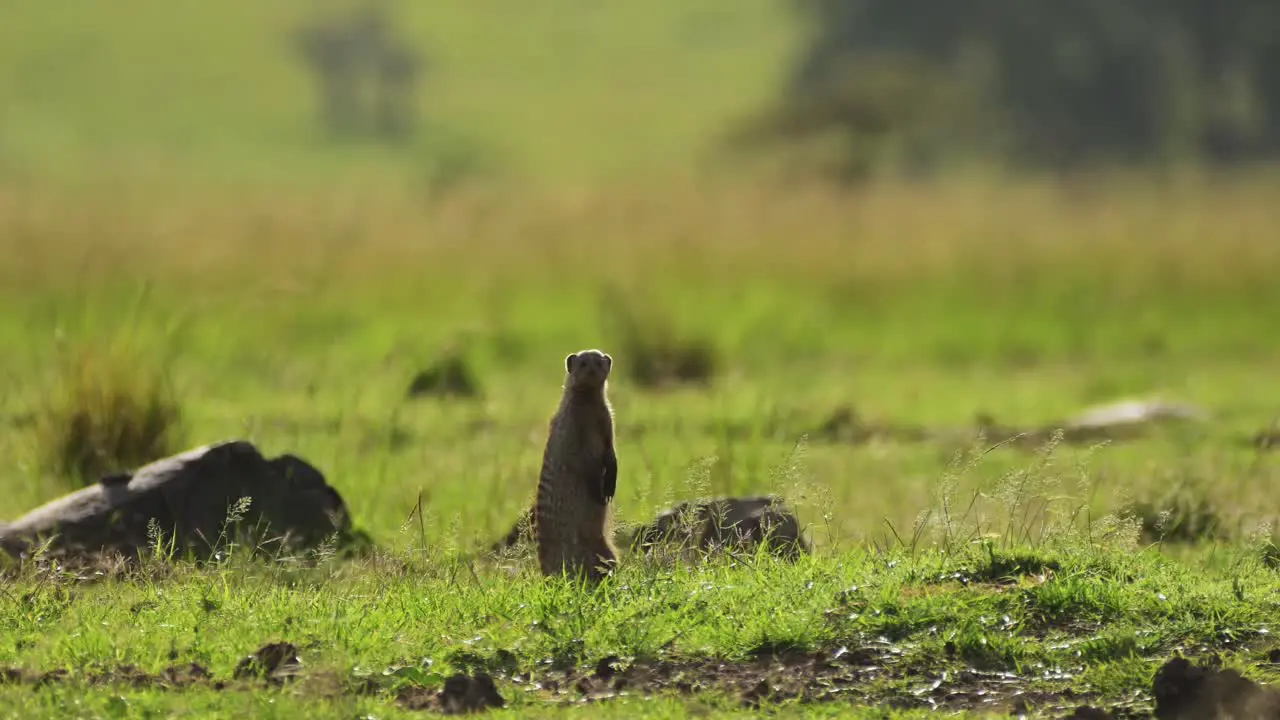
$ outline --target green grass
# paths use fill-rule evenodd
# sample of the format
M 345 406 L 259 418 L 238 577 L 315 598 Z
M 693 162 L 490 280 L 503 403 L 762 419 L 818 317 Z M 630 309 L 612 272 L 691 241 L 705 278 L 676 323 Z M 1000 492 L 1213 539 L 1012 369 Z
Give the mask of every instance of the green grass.
M 1273 421 L 1275 269 L 1268 177 L 1176 190 L 1102 179 L 1113 189 L 1080 199 L 1048 185 L 883 186 L 853 199 L 816 189 L 743 186 L 605 189 L 584 198 L 455 195 L 425 209 L 395 195 L 337 208 L 327 195 L 190 194 L 105 201 L 69 189 L 15 191 L 4 205 L 11 229 L 4 335 L 7 469 L 0 516 L 12 517 L 59 493 L 59 479 L 39 463 L 40 436 L 31 422 L 61 378 L 53 361 L 63 346 L 126 348 L 141 373 L 164 368 L 192 443 L 247 436 L 269 453 L 294 452 L 320 466 L 382 549 L 371 559 L 252 563 L 235 555 L 222 564 L 67 577 L 31 566 L 13 574 L 0 593 L 0 663 L 32 677 L 65 668 L 70 679 L 3 689 L 13 714 L 146 716 L 150 713 L 308 712 L 323 717 L 409 712 L 397 696 L 435 690 L 450 671 L 483 665 L 496 673 L 510 712 L 560 707 L 578 692 L 525 691 L 519 673 L 589 672 L 606 655 L 647 668 L 677 665 L 697 681 L 692 694 L 639 692 L 601 702 L 602 712 L 660 717 L 741 710 L 760 676 L 753 657 L 766 649 L 831 656 L 841 648 L 886 671 L 847 678 L 847 697 L 923 708 L 930 697 L 1001 687 L 995 673 L 1014 673 L 1047 715 L 1079 701 L 1146 703 L 1153 669 L 1174 653 L 1226 652 L 1227 662 L 1266 682 L 1280 576 L 1267 563 L 1277 464 L 1246 441 Z M 674 501 L 710 494 L 782 493 L 797 509 L 818 551 L 794 567 L 762 561 L 663 568 L 632 559 L 594 594 L 537 578 L 527 559 L 496 565 L 466 560 L 504 532 L 531 500 L 547 416 L 556 403 L 564 351 L 594 346 L 612 351 L 621 473 L 615 511 L 623 523 L 643 521 Z M 1150 392 L 1200 404 L 1215 416 L 1208 424 L 1100 447 L 1057 447 L 1047 456 L 1006 447 L 974 455 L 967 441 L 838 443 L 815 432 L 842 405 L 872 420 L 951 427 L 987 411 L 1006 424 L 1047 423 L 1095 402 Z M 718 360 L 711 383 L 655 390 L 631 381 L 625 365 L 652 338 L 677 337 L 713 348 Z M 1133 500 L 1184 513 L 1202 499 L 1227 536 L 1154 546 L 1123 513 Z M 277 690 L 230 679 L 240 658 L 275 639 L 298 644 L 304 677 Z M 413 375 L 443 357 L 467 363 L 479 391 L 474 397 L 406 397 Z M 180 690 L 94 680 L 127 665 L 151 675 L 196 661 L 214 680 Z M 857 702 L 774 680 L 784 712 L 825 716 L 848 712 Z M 631 305 L 643 331 L 613 325 L 604 298 Z M 1177 483 L 1187 488 L 1178 505 L 1160 506 Z M 349 689 L 367 673 L 374 683 L 361 694 Z M 1002 213 L 973 209 L 1000 196 Z M 658 218 L 641 211 L 662 202 L 669 212 Z M 742 673 L 710 673 L 721 660 Z
M 1224 652 L 1228 663 L 1265 682 L 1276 678 L 1256 665 L 1271 645 L 1280 579 L 1246 548 L 1187 563 L 1164 559 L 1156 548 L 1130 552 L 1126 536 L 1078 525 L 1097 538 L 1062 536 L 1033 550 L 991 540 L 982 546 L 943 546 L 943 550 L 845 551 L 782 565 L 763 559 L 664 570 L 635 563 L 592 593 L 563 581 L 542 581 L 525 569 L 514 583 L 500 569 L 474 571 L 410 540 L 376 559 L 353 563 L 247 563 L 236 554 L 207 568 L 150 566 L 141 572 L 112 571 L 86 576 L 30 571 L 6 587 L 1 652 L 30 674 L 66 670 L 70 679 L 4 691 L 18 709 L 53 711 L 68 699 L 64 687 L 122 667 L 157 677 L 168 667 L 199 663 L 213 678 L 189 690 L 132 690 L 102 683 L 87 698 L 116 716 L 145 717 L 148 708 L 233 711 L 273 698 L 279 706 L 340 718 L 353 711 L 394 712 L 394 699 L 417 685 L 436 686 L 449 674 L 484 669 L 498 676 L 511 709 L 545 710 L 548 703 L 576 697 L 549 684 L 614 656 L 619 668 L 685 662 L 685 678 L 706 683 L 702 704 L 729 710 L 742 704 L 731 678 L 716 688 L 695 669 L 704 658 L 749 666 L 771 653 L 816 654 L 835 663 L 846 653 L 867 654 L 859 663 L 877 663 L 827 700 L 921 698 L 920 690 L 941 679 L 943 691 L 973 689 L 963 672 L 1012 672 L 1021 691 L 1115 700 L 1148 691 L 1153 660 L 1174 653 Z M 267 641 L 290 640 L 299 646 L 305 675 L 277 690 L 230 678 L 239 660 Z M 651 699 L 636 686 L 625 699 L 604 702 L 605 711 L 626 713 L 637 704 L 656 718 L 674 714 L 671 680 Z M 803 685 L 803 670 L 775 677 L 779 689 Z M 996 710 L 1014 699 L 996 683 L 989 687 Z M 350 687 L 360 680 L 370 686 L 359 694 Z M 808 711 L 831 713 L 821 703 Z
M 119 345 L 137 351 L 139 369 L 164 368 L 192 442 L 247 435 L 269 452 L 296 451 L 324 469 L 374 535 L 391 532 L 423 492 L 440 523 L 430 538 L 437 541 L 457 514 L 468 543 L 499 534 L 530 499 L 547 417 L 557 400 L 561 359 L 569 350 L 601 346 L 618 356 L 619 376 L 612 386 L 626 466 L 617 512 L 626 520 L 643 520 L 662 504 L 701 493 L 767 490 L 801 438 L 846 404 L 869 418 L 949 427 L 986 411 L 1010 425 L 1043 423 L 1118 397 L 1158 393 L 1202 405 L 1216 417 L 1203 432 L 1114 446 L 1094 458 L 1100 512 L 1182 476 L 1212 483 L 1215 495 L 1263 520 L 1280 510 L 1267 493 L 1276 467 L 1240 443 L 1277 417 L 1270 395 L 1276 304 L 1270 182 L 1263 178 L 1220 187 L 1155 194 L 1122 185 L 1093 199 L 1073 199 L 1039 187 L 886 188 L 857 200 L 798 189 L 768 202 L 762 189 L 603 191 L 567 207 L 558 197 L 511 199 L 495 214 L 496 197 L 459 197 L 426 209 L 392 195 L 336 208 L 326 197 L 179 195 L 171 203 L 19 192 L 4 206 L 12 224 L 0 334 L 9 349 L 0 397 L 15 422 L 41 408 L 59 343 Z M 801 474 L 841 508 L 838 536 L 854 540 L 891 522 L 903 527 L 929 500 L 955 448 L 899 442 L 854 448 L 809 438 Z M 709 344 L 721 359 L 713 384 L 654 393 L 627 379 L 630 333 L 601 302 L 608 287 L 638 307 L 655 306 L 680 335 Z M 411 378 L 452 348 L 463 348 L 483 394 L 475 400 L 407 401 Z M 15 490 L 0 497 L 0 516 L 15 516 L 57 488 L 36 467 L 35 438 L 21 424 L 3 439 Z M 997 451 L 971 479 L 995 478 L 1022 458 Z M 468 495 L 478 485 L 492 501 L 478 506 Z M 1002 213 L 979 212 L 1000 195 L 1006 204 Z M 76 211 L 52 212 L 60 196 Z M 1063 450 L 1068 468 L 1082 450 Z M 666 197 L 667 215 L 648 213 Z
M 1171 654 L 1219 652 L 1253 679 L 1274 681 L 1277 576 L 1272 525 L 1280 515 L 1278 455 L 1251 449 L 1250 436 L 1278 422 L 1280 263 L 1274 168 L 1235 176 L 1081 177 L 1062 182 L 985 174 L 839 190 L 748 175 L 704 162 L 730 123 L 769 100 L 801 35 L 780 1 L 690 2 L 596 9 L 563 2 L 401 6 L 402 31 L 425 45 L 434 63 L 422 108 L 433 130 L 398 150 L 326 144 L 312 118 L 309 81 L 282 41 L 308 3 L 204 4 L 137 0 L 89 17 L 46 3 L 13 3 L 0 26 L 0 519 L 11 519 L 71 488 L 72 480 L 47 461 L 59 418 L 99 390 L 109 436 L 162 375 L 189 445 L 244 436 L 270 455 L 293 452 L 321 468 L 381 549 L 373 558 L 251 561 L 238 553 L 206 567 L 152 560 L 140 568 L 11 567 L 0 581 L 0 663 L 24 681 L 0 685 L 0 715 L 17 717 L 306 716 L 342 718 L 420 716 L 396 698 L 432 693 L 453 669 L 490 668 L 511 714 L 668 717 L 740 715 L 762 677 L 776 686 L 779 716 L 880 717 L 891 700 L 923 718 L 927 701 L 985 689 L 1007 707 L 1003 672 L 1048 717 L 1077 702 L 1149 704 L 1150 675 Z M 763 559 L 668 568 L 625 557 L 619 576 L 592 593 L 535 577 L 530 561 L 468 562 L 528 508 L 566 353 L 591 346 L 613 354 L 620 471 L 616 516 L 639 523 L 673 502 L 704 495 L 782 493 L 807 525 L 817 553 L 792 567 Z M 1048 455 L 957 441 L 840 443 L 817 431 L 844 407 L 871 421 L 949 428 L 987 412 L 1006 425 L 1041 425 L 1100 402 L 1155 393 L 1209 410 L 1211 422 L 1099 447 L 1057 447 Z M 655 696 L 639 691 L 587 704 L 572 685 L 528 691 L 528 672 L 546 681 L 589 672 L 608 655 L 645 672 L 677 671 Z M 299 645 L 303 675 L 280 689 L 231 678 L 242 657 L 276 639 Z M 494 172 L 444 194 L 424 192 L 424 178 L 443 153 L 476 147 Z M 713 359 L 711 381 L 671 387 L 632 375 L 630 365 L 682 353 Z M 1125 511 L 1215 519 L 1224 535 L 1152 541 Z M 466 370 L 475 394 L 406 397 L 416 375 L 441 363 Z M 177 689 L 128 682 L 194 661 L 213 679 Z M 756 656 L 768 649 L 832 662 L 837 670 L 789 669 L 770 676 Z M 66 374 L 66 348 L 109 356 L 112 375 Z
M 536 8 L 511 0 L 475 6 L 393 3 L 397 35 L 424 53 L 429 65 L 418 105 L 428 129 L 408 150 L 325 144 L 314 116 L 312 82 L 289 37 L 300 23 L 351 2 L 196 3 L 131 0 L 112 13 L 85 14 L 36 2 L 8 6 L 0 40 L 0 168 L 17 178 L 85 179 L 86 162 L 109 175 L 165 183 L 177 176 L 217 181 L 260 182 L 322 178 L 330 182 L 387 175 L 421 178 L 441 152 L 477 148 L 510 175 L 571 177 L 632 175 L 669 169 L 674 158 L 702 153 L 707 136 L 726 122 L 770 99 L 799 32 L 785 5 L 774 0 L 746 0 L 738 3 L 666 2 L 623 8 L 589 8 L 564 0 L 543 1 Z

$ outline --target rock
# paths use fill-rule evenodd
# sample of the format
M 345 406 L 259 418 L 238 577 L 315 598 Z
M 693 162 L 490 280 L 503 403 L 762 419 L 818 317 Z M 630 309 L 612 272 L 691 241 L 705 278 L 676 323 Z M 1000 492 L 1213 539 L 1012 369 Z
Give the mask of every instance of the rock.
M 406 399 L 415 399 L 425 397 L 452 397 L 473 398 L 481 396 L 480 385 L 474 373 L 464 357 L 456 352 L 450 352 L 428 367 L 415 374 L 406 391 Z
M 492 708 L 503 708 L 506 704 L 505 699 L 498 693 L 494 680 L 488 673 L 479 672 L 474 675 L 458 673 L 446 679 L 444 686 L 437 696 L 441 712 L 447 715 L 466 714 L 479 712 Z
M 1155 426 L 1203 421 L 1210 417 L 1207 412 L 1195 406 L 1154 399 L 1142 400 L 1127 400 L 1091 407 L 1069 418 L 1035 427 L 1004 426 L 988 413 L 978 413 L 975 417 L 975 427 L 984 437 L 987 445 L 1006 444 L 1025 449 L 1039 449 L 1049 442 L 1061 430 L 1061 442 L 1070 445 L 1088 444 L 1103 441 L 1119 441 L 1140 438 Z
M 811 547 L 804 537 L 798 520 L 781 498 L 773 495 L 741 498 L 728 497 L 682 503 L 661 513 L 651 522 L 618 539 L 620 543 L 633 551 L 651 554 L 661 547 L 696 548 L 706 551 L 728 550 L 753 552 L 757 545 L 769 534 L 771 551 L 780 557 L 794 560 L 799 554 L 811 552 Z M 489 547 L 490 553 L 499 553 L 534 541 L 534 512 L 530 509 L 522 513 L 505 536 Z
M 753 552 L 758 545 L 767 539 L 771 553 L 792 561 L 803 553 L 811 553 L 811 548 L 804 536 L 798 520 L 780 497 L 769 495 L 743 498 L 730 497 L 685 502 L 659 514 L 654 521 L 639 528 L 632 537 L 630 544 L 634 550 L 650 553 L 665 545 L 674 545 L 680 548 L 697 548 L 708 553 L 720 550 Z
M 494 708 L 504 708 L 507 702 L 499 693 L 492 676 L 482 671 L 472 675 L 457 673 L 445 679 L 443 687 L 435 693 L 423 686 L 413 685 L 401 688 L 397 695 L 397 704 L 408 710 L 430 710 L 446 715 L 459 715 L 481 713 Z
M 298 654 L 300 650 L 290 642 L 275 642 L 263 646 L 253 653 L 243 658 L 237 665 L 233 674 L 234 679 L 260 678 L 277 683 L 296 677 L 301 670 L 302 664 Z
M 1061 424 L 1066 439 L 1070 442 L 1079 442 L 1136 436 L 1151 426 L 1174 422 L 1201 421 L 1208 419 L 1208 413 L 1195 406 L 1154 399 L 1144 400 L 1127 400 L 1089 408 Z
M 1152 687 L 1155 704 L 1155 717 L 1161 720 L 1208 720 L 1234 718 L 1256 720 L 1280 720 L 1280 692 L 1257 684 L 1233 670 L 1194 665 L 1184 658 L 1176 656 L 1159 668 L 1154 676 Z
M 4 527 L 0 534 L 0 547 L 13 555 L 29 551 L 43 539 L 52 538 L 49 553 L 58 556 L 117 551 L 127 556 L 148 552 L 148 526 L 154 519 L 166 543 L 173 542 L 179 555 L 188 551 L 200 558 L 209 557 L 222 536 L 230 510 L 243 498 L 251 499 L 239 522 L 227 531 L 255 535 L 254 548 L 264 539 L 268 553 L 282 546 L 294 550 L 315 547 L 336 534 L 343 538 L 350 533 L 350 520 L 343 500 L 318 470 L 300 458 L 287 454 L 268 461 L 250 442 L 236 440 L 204 446 L 148 464 L 130 473 L 121 473 L 102 478 L 98 483 L 50 502 Z

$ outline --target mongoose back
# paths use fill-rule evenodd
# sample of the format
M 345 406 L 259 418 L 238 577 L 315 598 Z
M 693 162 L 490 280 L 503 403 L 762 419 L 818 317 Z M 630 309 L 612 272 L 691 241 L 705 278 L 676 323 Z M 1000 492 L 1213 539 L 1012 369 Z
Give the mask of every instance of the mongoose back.
M 606 386 L 612 363 L 611 356 L 598 350 L 585 350 L 567 356 L 565 362 L 567 374 L 559 407 L 551 420 L 536 497 L 534 522 L 541 570 L 546 577 L 566 573 L 597 581 L 612 571 L 617 559 L 617 551 L 610 538 L 608 510 L 616 489 L 617 471 L 613 416 L 606 394 Z

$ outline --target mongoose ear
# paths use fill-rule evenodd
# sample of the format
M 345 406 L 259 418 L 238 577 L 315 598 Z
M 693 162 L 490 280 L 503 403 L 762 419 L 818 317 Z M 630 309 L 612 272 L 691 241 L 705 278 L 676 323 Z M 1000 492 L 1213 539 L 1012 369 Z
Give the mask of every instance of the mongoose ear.
M 603 353 L 603 357 L 605 362 L 605 366 L 607 370 L 611 369 L 612 365 L 612 357 L 607 353 Z
M 572 353 L 567 356 L 565 361 L 566 371 L 572 373 L 575 360 L 577 359 L 577 353 Z

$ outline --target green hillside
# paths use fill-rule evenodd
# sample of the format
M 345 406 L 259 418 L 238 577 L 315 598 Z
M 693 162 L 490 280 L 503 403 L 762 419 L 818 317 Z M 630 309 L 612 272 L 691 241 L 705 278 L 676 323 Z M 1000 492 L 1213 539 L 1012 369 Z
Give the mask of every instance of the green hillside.
M 394 34 L 422 54 L 427 64 L 417 102 L 423 123 L 405 148 L 328 142 L 317 119 L 314 82 L 293 35 L 306 20 L 335 15 L 338 5 L 297 1 L 210 3 L 167 0 L 126 0 L 85 10 L 58 3 L 11 3 L 0 26 L 0 167 L 8 176 L 69 177 L 102 172 L 166 176 L 172 173 L 235 180 L 339 176 L 362 171 L 415 172 L 447 152 L 474 148 L 508 174 L 578 178 L 686 167 L 724 124 L 769 98 L 784 70 L 796 25 L 783 4 L 774 0 L 665 2 L 593 7 L 568 0 L 499 0 L 482 3 L 401 3 L 392 12 Z

